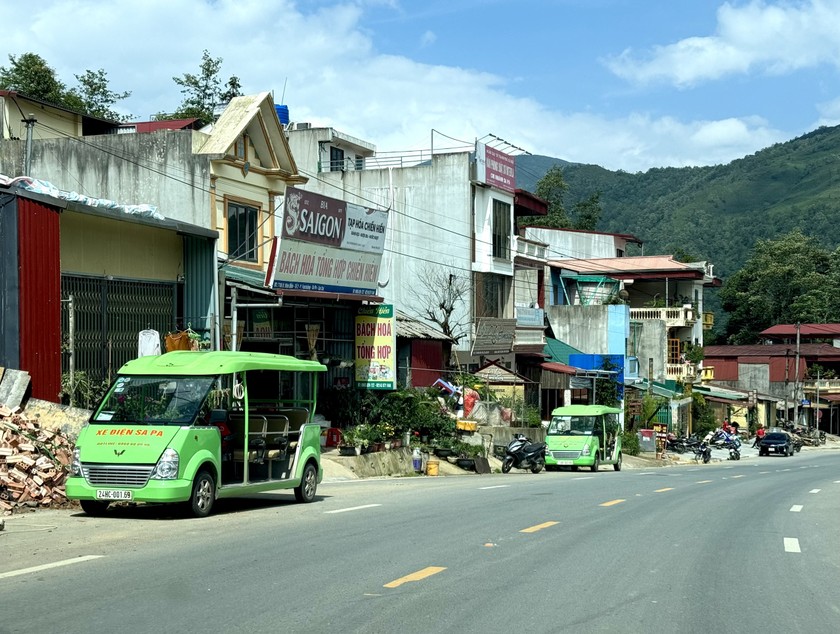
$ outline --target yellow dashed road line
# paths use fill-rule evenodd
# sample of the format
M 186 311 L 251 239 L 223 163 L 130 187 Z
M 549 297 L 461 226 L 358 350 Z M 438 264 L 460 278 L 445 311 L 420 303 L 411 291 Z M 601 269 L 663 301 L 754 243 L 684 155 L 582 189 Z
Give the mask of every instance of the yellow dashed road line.
M 418 581 L 446 570 L 446 567 L 431 566 L 388 583 L 382 586 L 388 588 L 395 588 L 405 583 L 409 582 Z
M 657 493 L 661 492 L 665 492 L 670 491 L 675 489 L 672 487 L 667 487 L 669 488 L 664 488 L 653 491 Z
M 538 531 L 555 525 L 560 522 L 554 521 L 551 521 L 540 524 L 524 529 L 523 529 L 518 532 L 527 533 L 533 533 Z
M 606 507 L 612 506 L 618 504 L 619 504 L 625 501 L 624 499 L 617 499 L 611 501 L 600 504 L 599 506 Z

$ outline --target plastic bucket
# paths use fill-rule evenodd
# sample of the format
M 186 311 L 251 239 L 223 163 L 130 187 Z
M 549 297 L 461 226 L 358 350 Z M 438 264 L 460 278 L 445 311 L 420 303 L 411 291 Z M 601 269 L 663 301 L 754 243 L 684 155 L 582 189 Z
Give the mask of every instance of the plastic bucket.
M 439 470 L 439 461 L 434 459 L 429 459 L 426 464 L 426 476 L 438 476 Z

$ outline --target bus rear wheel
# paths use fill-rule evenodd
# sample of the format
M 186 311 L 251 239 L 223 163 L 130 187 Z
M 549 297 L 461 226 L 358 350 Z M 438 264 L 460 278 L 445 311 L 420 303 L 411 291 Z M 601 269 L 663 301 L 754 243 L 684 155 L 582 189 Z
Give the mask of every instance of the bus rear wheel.
M 308 463 L 304 469 L 300 485 L 294 489 L 295 497 L 298 502 L 304 503 L 308 503 L 313 501 L 315 497 L 317 486 L 317 471 L 312 463 Z

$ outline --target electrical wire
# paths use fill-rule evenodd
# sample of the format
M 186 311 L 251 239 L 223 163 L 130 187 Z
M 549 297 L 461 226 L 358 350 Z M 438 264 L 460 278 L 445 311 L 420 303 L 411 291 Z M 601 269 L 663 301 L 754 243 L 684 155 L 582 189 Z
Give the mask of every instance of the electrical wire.
M 43 127 L 57 135 L 131 164 L 209 195 L 214 195 L 213 191 L 193 182 L 185 177 L 181 178 L 150 165 L 146 161 L 122 154 L 88 141 L 83 137 L 77 137 L 42 123 L 38 123 Z M 323 178 L 318 174 L 299 169 L 300 173 L 327 186 L 337 189 L 344 194 L 349 194 L 378 208 L 380 203 L 357 191 L 351 191 L 345 186 L 336 184 Z M 388 252 L 426 263 L 439 265 L 440 251 L 435 248 L 419 247 L 434 255 L 427 258 L 413 254 L 406 254 L 386 248 Z M 549 254 L 556 255 L 558 260 L 586 261 L 594 258 L 584 258 L 555 249 L 549 244 Z M 444 228 L 445 233 L 463 238 L 469 241 L 475 241 L 487 247 L 492 246 L 491 242 L 472 235 Z M 443 214 L 417 205 L 402 203 L 405 209 L 418 211 L 432 217 L 438 216 L 449 218 Z M 428 225 L 432 224 L 393 207 L 392 212 L 402 216 L 410 221 Z M 266 216 L 254 231 L 259 229 L 275 214 L 274 210 L 264 210 L 260 207 L 258 211 Z M 388 230 L 407 235 L 412 240 L 416 240 L 418 234 L 391 226 Z M 612 271 L 620 274 L 624 269 L 617 267 L 603 267 L 604 274 Z M 468 267 L 452 266 L 455 270 L 471 273 L 472 269 Z M 466 142 L 438 133 L 462 144 Z M 464 245 L 463 249 L 470 249 L 471 245 Z M 419 245 L 411 244 L 416 249 Z M 185 175 L 189 172 L 183 169 Z M 15 102 L 19 110 L 20 106 Z

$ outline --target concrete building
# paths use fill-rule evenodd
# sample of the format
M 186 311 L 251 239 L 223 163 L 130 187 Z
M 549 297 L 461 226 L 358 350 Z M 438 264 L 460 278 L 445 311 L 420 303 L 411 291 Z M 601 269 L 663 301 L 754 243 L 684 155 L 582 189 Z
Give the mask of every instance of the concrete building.
M 515 187 L 515 161 L 504 141 L 495 147 L 480 142 L 468 147 L 400 155 L 376 152 L 375 146 L 331 128 L 319 128 L 297 123 L 288 125 L 289 145 L 302 171 L 310 177 L 304 188 L 326 195 L 338 195 L 352 203 L 388 210 L 389 231 L 377 288 L 384 301 L 415 318 L 437 326 L 453 338 L 458 365 L 470 372 L 492 360 L 531 379 L 531 392 L 538 400 L 539 363 L 544 345 L 545 244 L 536 239 L 516 235 L 516 218 L 521 215 L 545 215 L 547 203 Z

